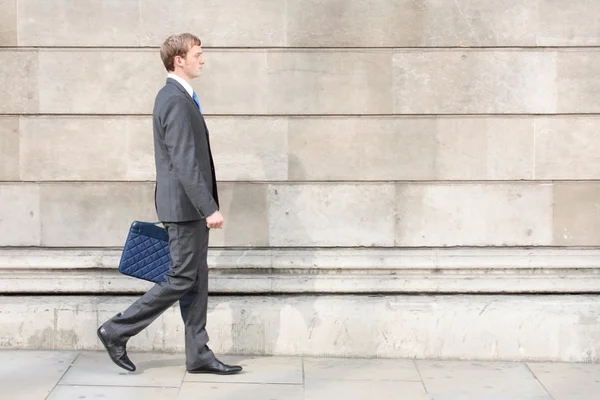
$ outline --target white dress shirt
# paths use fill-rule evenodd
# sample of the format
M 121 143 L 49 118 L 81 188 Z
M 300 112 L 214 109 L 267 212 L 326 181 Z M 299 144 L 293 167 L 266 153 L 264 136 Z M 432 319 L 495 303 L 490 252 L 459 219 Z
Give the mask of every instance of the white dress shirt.
M 194 92 L 192 86 L 186 81 L 182 78 L 173 73 L 169 73 L 167 78 L 171 78 L 175 80 L 183 86 L 191 97 L 193 98 L 193 94 Z

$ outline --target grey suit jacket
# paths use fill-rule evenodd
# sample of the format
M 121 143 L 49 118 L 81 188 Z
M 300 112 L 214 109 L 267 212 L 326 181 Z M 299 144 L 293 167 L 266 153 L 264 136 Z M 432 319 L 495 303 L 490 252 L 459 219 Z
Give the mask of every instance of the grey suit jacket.
M 163 222 L 178 222 L 198 220 L 205 218 L 219 209 L 216 179 L 210 146 L 208 132 L 204 119 L 198 108 L 183 86 L 173 79 L 168 78 L 166 84 L 157 94 L 153 112 L 153 123 L 156 176 L 155 202 L 158 218 Z

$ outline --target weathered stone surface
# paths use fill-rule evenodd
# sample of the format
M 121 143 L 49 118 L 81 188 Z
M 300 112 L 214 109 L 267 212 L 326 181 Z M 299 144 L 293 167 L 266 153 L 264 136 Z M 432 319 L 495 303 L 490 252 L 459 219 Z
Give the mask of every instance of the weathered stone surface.
M 584 0 L 571 3 L 565 8 L 565 3 L 560 0 L 538 0 L 539 16 L 540 24 L 537 34 L 537 45 L 544 46 L 592 46 L 600 44 L 600 32 L 598 29 L 598 16 L 600 13 L 600 3 L 594 0 Z
M 556 72 L 556 52 L 544 51 L 526 51 L 446 50 L 431 50 L 423 51 L 407 50 L 394 52 L 394 113 L 411 114 L 515 113 L 552 113 L 562 111 L 566 106 L 557 108 L 557 89 L 562 83 Z M 596 79 L 586 75 L 581 82 Z M 575 90 L 571 93 L 579 93 Z
M 38 112 L 38 52 L 34 50 L 18 50 L 0 49 L 0 63 L 3 73 L 3 81 L 0 87 L 0 113 L 16 114 L 23 113 L 33 113 Z
M 268 114 L 268 102 L 271 95 L 270 78 L 267 73 L 268 67 L 268 53 L 264 50 L 212 50 L 204 49 L 205 64 L 203 68 L 202 76 L 193 82 L 193 86 L 198 96 L 204 113 L 209 114 Z
M 135 46 L 140 45 L 139 0 L 105 0 L 101 1 L 85 0 L 72 1 L 66 0 L 55 0 L 51 2 L 40 0 L 18 0 L 19 28 L 19 46 L 43 46 Z
M 342 0 L 288 0 L 288 42 L 289 46 L 308 47 L 368 47 L 391 46 L 416 46 L 424 43 L 424 33 L 426 29 L 425 4 L 408 0 L 402 0 L 391 2 L 383 0 L 371 0 L 355 2 L 350 2 Z
M 234 247 L 245 246 L 269 246 L 269 233 L 267 193 L 268 189 L 267 185 L 256 183 L 228 183 L 219 185 L 219 195 L 220 209 L 225 221 L 223 230 L 210 230 L 210 246 L 230 246 Z
M 232 0 L 225 2 L 217 0 L 173 0 L 166 2 L 159 0 L 140 0 L 140 17 L 141 45 L 148 46 L 159 46 L 170 35 L 181 32 L 190 32 L 196 34 L 202 41 L 203 45 L 212 47 L 225 46 L 240 47 L 285 46 L 286 40 L 286 1 L 258 0 Z
M 0 231 L 0 246 L 40 246 L 40 240 L 41 220 L 40 211 L 40 187 L 34 184 L 20 183 L 6 183 L 0 185 Z
M 289 180 L 477 180 L 533 179 L 533 118 L 486 117 L 358 118 L 299 118 L 290 119 L 289 127 L 290 169 Z
M 305 51 L 268 52 L 268 70 L 264 72 L 269 78 L 269 87 L 267 101 L 269 113 L 282 114 L 349 114 L 353 113 L 364 114 L 391 114 L 393 109 L 392 98 L 392 55 L 388 50 L 375 51 L 361 50 L 349 51 Z
M 554 244 L 560 246 L 597 246 L 600 242 L 600 232 L 598 229 L 600 222 L 600 185 L 596 182 L 570 182 L 566 183 L 554 183 L 554 207 L 553 222 Z
M 17 181 L 20 177 L 20 173 L 19 169 L 20 161 L 19 117 L 2 116 L 4 117 L 0 117 L 0 181 Z
M 17 28 L 17 0 L 0 0 L 0 46 L 16 46 L 18 41 Z
M 288 119 L 277 117 L 214 117 L 206 119 L 209 128 L 212 151 L 216 169 L 217 179 L 223 181 L 284 181 L 288 179 Z
M 600 170 L 600 138 L 598 131 L 599 118 L 594 116 L 587 116 L 583 117 L 540 117 L 535 120 L 535 179 L 571 179 L 575 180 L 582 179 L 596 179 Z
M 598 104 L 600 104 L 600 75 L 597 73 L 600 62 L 600 52 L 592 50 L 575 50 L 562 51 L 557 53 L 557 108 L 559 112 L 570 113 L 597 113 L 599 109 Z
M 437 119 L 436 151 L 435 166 L 436 172 L 434 178 L 438 180 L 516 180 L 533 178 L 534 138 L 534 118 L 496 117 L 451 117 Z
M 339 184 L 333 185 L 321 184 L 301 185 L 270 185 L 269 192 L 269 233 L 271 246 L 393 246 L 394 228 L 394 186 L 389 184 Z
M 328 180 L 376 180 L 431 179 L 435 177 L 436 119 L 352 118 L 332 117 L 334 118 L 291 118 L 289 124 L 289 179 L 295 181 Z
M 22 173 L 23 179 L 40 181 L 51 180 L 101 180 L 118 181 L 129 180 L 140 181 L 155 180 L 155 167 L 151 117 L 102 117 L 53 116 L 49 117 L 22 117 L 21 138 L 23 153 Z M 215 117 L 208 119 L 213 154 L 219 181 L 287 180 L 287 119 L 256 117 Z M 19 175 L 18 129 L 14 133 L 8 132 L 0 137 L 8 143 L 1 149 L 7 152 L 6 167 L 14 169 L 17 179 Z M 6 122 L 1 128 L 8 129 L 13 123 L 7 116 Z M 14 123 L 18 127 L 18 119 L 14 118 Z M 10 157 L 17 157 L 16 162 Z
M 500 2 L 483 2 L 476 0 L 461 0 L 449 1 L 427 0 L 424 7 L 427 20 L 427 30 L 424 46 L 534 46 L 539 15 L 536 0 L 504 0 Z
M 396 246 L 509 246 L 552 245 L 552 185 L 546 184 L 398 184 L 396 203 Z
M 527 293 L 600 293 L 600 283 L 597 277 L 599 250 L 583 249 L 528 249 L 505 248 L 399 249 L 395 248 L 331 249 L 310 248 L 274 249 L 251 248 L 231 249 L 210 248 L 207 261 L 210 269 L 210 293 L 249 293 L 262 294 L 285 293 L 334 293 L 341 294 L 374 293 Z M 117 269 L 121 254 L 120 249 L 5 249 L 0 252 L 0 293 L 20 294 L 41 293 L 142 293 L 151 287 L 151 283 L 118 274 Z
M 128 165 L 127 153 L 128 134 L 125 119 L 77 117 L 64 118 L 48 117 L 31 117 L 21 119 L 21 146 L 22 150 L 21 171 L 22 179 L 31 181 L 92 180 L 126 180 Z
M 600 312 L 598 296 L 585 295 L 565 297 L 528 295 L 506 296 L 444 296 L 221 296 L 209 298 L 208 317 L 211 349 L 219 354 L 361 357 L 387 357 L 447 359 L 589 361 L 598 362 L 597 333 L 600 329 L 596 316 Z M 78 296 L 32 297 L 0 296 L 0 348 L 101 349 L 93 327 L 121 311 L 134 301 L 136 297 L 96 297 Z M 175 305 L 167 311 L 141 335 L 137 335 L 128 342 L 128 350 L 183 351 L 183 328 L 179 308 Z M 423 337 L 444 339 L 423 341 Z
M 563 363 L 559 364 L 541 363 L 528 363 L 527 365 L 539 381 L 545 388 L 554 400 L 579 400 L 592 399 L 600 390 L 600 383 L 595 378 L 600 372 L 600 366 L 596 363 Z M 588 340 L 597 340 L 593 337 Z
M 450 1 L 429 0 L 416 2 L 411 0 L 388 1 L 384 0 L 372 0 L 356 2 L 349 2 L 341 0 L 289 0 L 288 5 L 288 42 L 289 46 L 328 47 L 380 47 L 447 46 L 534 46 L 538 14 L 535 1 L 511 0 L 499 3 L 470 0 Z
M 428 391 L 433 398 L 461 398 L 465 399 L 472 398 L 498 398 L 550 400 L 544 388 L 531 372 L 526 365 L 511 363 L 478 363 L 456 361 L 440 363 L 436 361 L 417 360 L 417 365 Z M 490 331 L 489 336 L 494 336 Z
M 157 221 L 154 206 L 154 185 L 141 183 L 62 183 L 58 184 L 45 184 L 40 187 L 41 195 L 42 246 L 59 247 L 80 246 L 84 247 L 123 246 L 131 223 L 136 220 L 145 221 Z
M 105 49 L 73 49 L 69 50 L 44 50 L 39 53 L 39 86 L 40 112 L 45 113 L 74 114 L 150 114 L 156 94 L 164 84 L 166 75 L 157 50 Z
M 193 82 L 206 114 L 267 114 L 413 114 L 532 113 L 597 112 L 597 81 L 593 67 L 598 56 L 590 51 L 550 51 L 430 50 L 426 51 L 356 50 L 339 51 L 327 50 L 206 50 L 207 61 L 202 77 Z M 39 111 L 43 113 L 78 114 L 150 114 L 156 93 L 165 82 L 165 73 L 156 50 L 82 49 L 58 50 L 39 50 L 39 78 L 37 63 L 37 50 L 3 50 L 0 54 L 10 68 L 10 63 L 18 63 L 18 73 L 11 75 L 7 86 L 3 87 L 6 100 L 0 103 L 0 112 L 29 113 L 37 111 L 39 82 Z M 253 79 L 246 78 L 249 70 L 253 71 Z M 87 79 L 92 74 L 97 79 Z
M 61 352 L 15 351 L 5 350 L 0 353 L 0 385 L 2 386 L 3 396 L 12 399 L 27 400 L 46 399 L 56 386 L 63 375 L 78 355 L 74 352 Z M 27 371 L 39 370 L 36 374 L 32 374 Z

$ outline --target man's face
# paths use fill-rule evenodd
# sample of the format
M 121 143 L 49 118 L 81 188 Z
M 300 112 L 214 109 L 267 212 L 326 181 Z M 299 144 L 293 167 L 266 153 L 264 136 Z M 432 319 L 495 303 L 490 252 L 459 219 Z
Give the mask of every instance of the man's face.
M 202 69 L 204 62 L 202 55 L 202 50 L 201 46 L 195 45 L 186 53 L 186 58 L 176 57 L 180 59 L 176 61 L 181 68 L 183 72 L 189 80 L 196 78 L 200 75 L 200 70 Z

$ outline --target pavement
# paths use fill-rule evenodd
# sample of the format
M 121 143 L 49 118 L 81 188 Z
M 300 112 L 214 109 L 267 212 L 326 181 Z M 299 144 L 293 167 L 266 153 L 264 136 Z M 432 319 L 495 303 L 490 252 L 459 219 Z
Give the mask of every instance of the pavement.
M 189 400 L 193 399 L 212 400 L 352 400 L 356 399 L 379 400 L 395 399 L 406 400 L 600 400 L 600 364 L 447 361 L 393 359 L 358 359 L 236 356 L 219 356 L 222 361 L 242 364 L 245 370 L 238 375 L 224 376 L 186 374 L 183 354 L 147 353 L 129 353 L 137 368 L 137 372 L 129 373 L 115 366 L 104 352 L 0 350 L 0 391 L 2 400 L 71 400 L 92 399 L 115 400 Z

